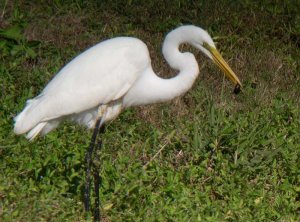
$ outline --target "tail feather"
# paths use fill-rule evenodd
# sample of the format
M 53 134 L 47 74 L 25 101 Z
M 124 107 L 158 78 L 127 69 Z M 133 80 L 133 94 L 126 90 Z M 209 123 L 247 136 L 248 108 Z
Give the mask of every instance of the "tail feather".
M 43 128 L 41 132 L 39 133 L 44 136 L 45 135 L 54 129 L 57 128 L 57 127 L 59 124 L 61 120 L 62 119 L 55 119 L 57 120 L 52 120 L 48 122 L 47 123 Z
M 40 103 L 40 99 L 32 99 L 27 101 L 26 106 L 22 112 L 17 115 L 14 119 L 15 122 L 14 127 L 14 133 L 18 135 L 21 134 L 27 133 L 29 131 L 37 125 L 41 119 L 41 113 L 37 112 L 35 112 L 37 109 L 37 107 Z
M 26 136 L 27 139 L 31 141 L 41 132 L 47 123 L 48 122 L 44 122 L 40 123 L 34 127 L 34 128 L 30 130 L 28 134 Z

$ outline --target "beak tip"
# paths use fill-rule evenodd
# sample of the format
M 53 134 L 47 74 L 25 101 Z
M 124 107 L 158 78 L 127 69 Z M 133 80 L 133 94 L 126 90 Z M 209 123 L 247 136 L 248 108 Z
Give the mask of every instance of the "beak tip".
M 241 89 L 241 86 L 238 82 L 235 86 L 234 91 L 233 90 L 234 94 L 236 94 L 240 93 Z

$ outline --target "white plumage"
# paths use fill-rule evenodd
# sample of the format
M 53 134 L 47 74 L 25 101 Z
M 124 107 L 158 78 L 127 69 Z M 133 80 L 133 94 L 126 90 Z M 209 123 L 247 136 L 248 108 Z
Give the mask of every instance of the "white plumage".
M 179 70 L 179 75 L 169 79 L 162 79 L 155 74 L 151 66 L 151 61 L 147 47 L 141 40 L 129 37 L 119 37 L 104 41 L 90 48 L 75 58 L 69 63 L 54 77 L 37 97 L 27 101 L 25 109 L 15 118 L 14 133 L 19 134 L 27 133 L 27 138 L 31 140 L 40 134 L 44 135 L 57 127 L 62 120 L 68 119 L 87 126 L 89 128 L 93 128 L 97 119 L 101 117 L 101 123 L 111 120 L 118 116 L 122 109 L 129 106 L 153 103 L 166 101 L 185 93 L 192 85 L 199 73 L 198 65 L 194 55 L 188 52 L 181 53 L 178 48 L 181 43 L 189 43 L 203 52 L 218 65 L 233 82 L 240 85 L 240 81 L 218 53 L 210 36 L 201 28 L 191 25 L 179 27 L 168 34 L 163 45 L 163 55 L 172 68 Z

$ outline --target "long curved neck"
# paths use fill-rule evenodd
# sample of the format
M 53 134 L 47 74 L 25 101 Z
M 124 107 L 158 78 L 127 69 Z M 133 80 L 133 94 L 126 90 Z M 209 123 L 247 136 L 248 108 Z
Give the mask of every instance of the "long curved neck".
M 181 71 L 184 71 L 190 67 L 188 66 L 187 66 L 186 62 L 191 63 L 195 66 L 199 67 L 198 66 L 197 62 L 192 54 L 187 52 L 183 53 L 179 51 L 179 46 L 183 43 L 189 43 L 189 32 L 188 34 L 185 28 L 186 27 L 180 27 L 170 32 L 166 37 L 163 43 L 162 50 L 164 57 L 168 63 L 173 69 Z
M 190 35 L 186 31 L 179 28 L 174 30 L 167 35 L 163 44 L 163 54 L 166 60 L 170 66 L 174 69 L 179 71 L 178 75 L 172 78 L 164 79 L 156 75 L 153 70 L 151 66 L 147 68 L 141 77 L 128 93 L 125 99 L 125 106 L 137 105 L 154 103 L 167 101 L 179 96 L 183 94 L 189 90 L 192 86 L 195 80 L 199 73 L 199 69 L 198 64 L 193 54 L 188 52 L 182 53 L 179 50 L 179 45 L 189 41 L 186 36 Z
M 164 57 L 171 68 L 179 71 L 175 77 L 169 79 L 165 79 L 158 77 L 158 80 L 156 81 L 158 92 L 159 90 L 160 95 L 164 95 L 162 100 L 170 100 L 183 94 L 187 92 L 192 86 L 199 73 L 199 67 L 197 62 L 193 54 L 189 52 L 185 52 L 183 53 L 179 51 L 180 44 L 185 43 L 190 40 L 186 38 L 190 35 L 183 30 L 177 29 L 168 34 L 165 39 L 163 45 L 162 50 Z

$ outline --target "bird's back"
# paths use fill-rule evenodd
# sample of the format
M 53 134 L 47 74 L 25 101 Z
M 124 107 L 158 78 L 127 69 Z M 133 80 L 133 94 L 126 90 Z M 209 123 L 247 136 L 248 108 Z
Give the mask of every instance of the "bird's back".
M 38 125 L 39 123 L 57 119 L 89 110 L 103 104 L 107 104 L 121 98 L 125 94 L 144 71 L 151 63 L 148 50 L 145 44 L 141 41 L 135 38 L 127 37 L 119 37 L 101 42 L 85 51 L 76 57 L 69 63 L 49 82 L 40 95 L 33 99 L 28 101 L 26 106 L 22 112 L 15 118 L 15 126 L 14 130 L 16 134 L 22 134 L 27 132 Z

